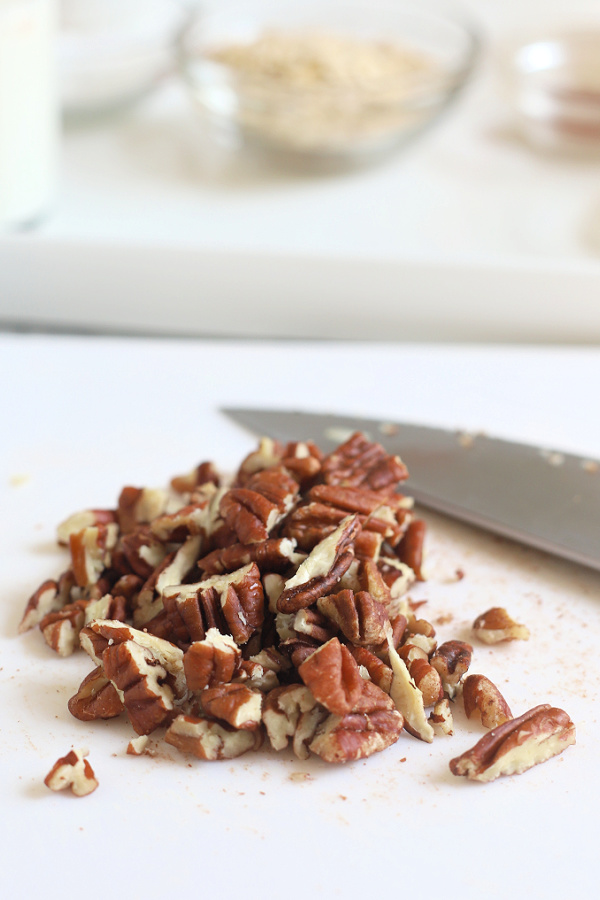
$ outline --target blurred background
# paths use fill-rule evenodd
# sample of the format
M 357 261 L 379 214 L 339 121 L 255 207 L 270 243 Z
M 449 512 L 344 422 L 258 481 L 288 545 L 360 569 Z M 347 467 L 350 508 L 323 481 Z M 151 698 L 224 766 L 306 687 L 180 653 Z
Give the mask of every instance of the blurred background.
M 595 344 L 600 338 L 600 8 L 597 0 L 463 0 L 451 4 L 434 0 L 205 0 L 0 0 L 0 327 L 6 329 L 210 336 Z

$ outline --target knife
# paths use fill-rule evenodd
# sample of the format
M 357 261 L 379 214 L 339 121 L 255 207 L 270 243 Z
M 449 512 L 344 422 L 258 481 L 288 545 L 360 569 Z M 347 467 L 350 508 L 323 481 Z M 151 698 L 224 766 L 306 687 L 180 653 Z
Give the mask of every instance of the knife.
M 320 413 L 224 407 L 221 412 L 257 436 L 267 436 L 283 442 L 312 440 L 327 454 L 358 430 L 383 446 L 388 453 L 400 456 L 409 470 L 409 478 L 401 488 L 419 504 L 457 519 L 600 571 L 600 461 L 491 437 L 482 433 L 470 434 L 420 425 Z

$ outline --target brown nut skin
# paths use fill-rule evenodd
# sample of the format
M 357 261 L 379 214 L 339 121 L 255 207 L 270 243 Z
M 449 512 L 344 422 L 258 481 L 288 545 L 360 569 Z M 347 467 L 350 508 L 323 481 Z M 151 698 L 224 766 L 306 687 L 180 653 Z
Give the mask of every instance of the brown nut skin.
M 477 674 L 471 674 L 464 680 L 462 693 L 465 713 L 469 719 L 475 715 L 480 717 L 482 725 L 487 728 L 494 728 L 513 718 L 511 710 L 506 701 L 496 686 L 485 676 Z
M 518 718 L 509 720 L 488 733 L 472 748 L 449 762 L 450 770 L 454 775 L 467 777 L 472 780 L 488 782 L 502 775 L 518 774 L 560 753 L 575 742 L 575 726 L 565 711 L 545 703 L 530 710 Z

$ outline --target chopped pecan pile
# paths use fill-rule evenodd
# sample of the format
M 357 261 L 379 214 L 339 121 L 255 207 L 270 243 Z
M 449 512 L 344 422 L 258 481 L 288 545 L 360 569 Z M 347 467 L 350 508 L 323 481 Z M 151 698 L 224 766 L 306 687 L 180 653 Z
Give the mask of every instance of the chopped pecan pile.
M 59 579 L 44 581 L 27 603 L 20 631 L 38 626 L 49 647 L 65 657 L 81 646 L 94 665 L 67 705 L 73 716 L 83 721 L 127 716 L 134 733 L 127 752 L 143 754 L 150 733 L 201 760 L 231 759 L 266 744 L 276 751 L 289 746 L 300 760 L 314 755 L 331 764 L 363 759 L 394 744 L 404 732 L 427 743 L 454 730 L 451 704 L 462 698 L 467 716 L 476 716 L 499 737 L 451 762 L 452 772 L 472 777 L 520 770 L 542 759 L 571 742 L 572 731 L 548 732 L 548 716 L 539 714 L 540 734 L 550 734 L 543 750 L 522 749 L 524 730 L 511 731 L 512 713 L 496 687 L 483 675 L 467 676 L 474 648 L 459 639 L 437 645 L 436 632 L 407 595 L 412 584 L 421 579 L 425 523 L 414 515 L 412 500 L 397 491 L 408 473 L 401 460 L 357 433 L 325 457 L 312 442 L 279 443 L 265 438 L 228 480 L 209 461 L 171 480 L 169 490 L 125 486 L 113 510 L 91 509 L 70 516 L 58 529 L 59 543 L 70 551 L 70 563 Z M 51 781 L 81 792 L 91 789 L 84 758 L 72 754 L 53 770 Z M 506 638 L 522 637 L 514 623 L 484 622 L 484 626 Z M 511 763 L 489 762 L 492 752 Z

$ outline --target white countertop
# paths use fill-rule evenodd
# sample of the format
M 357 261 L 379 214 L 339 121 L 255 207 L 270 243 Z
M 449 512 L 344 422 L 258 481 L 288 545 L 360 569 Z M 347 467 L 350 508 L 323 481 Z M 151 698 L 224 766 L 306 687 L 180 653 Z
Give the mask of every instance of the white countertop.
M 506 43 L 520 34 L 538 34 L 555 22 L 587 21 L 598 12 L 594 0 L 576 0 L 566 13 L 560 0 L 469 0 L 468 5 L 484 34 L 484 55 L 470 87 L 439 124 L 396 156 L 364 171 L 321 177 L 278 172 L 246 159 L 228 158 L 207 145 L 182 85 L 174 81 L 126 116 L 65 132 L 62 187 L 56 208 L 34 233 L 0 238 L 0 320 L 214 334 L 246 334 L 253 330 L 222 306 L 242 307 L 247 296 L 263 317 L 257 334 L 293 335 L 292 326 L 268 324 L 277 299 L 305 277 L 304 292 L 327 296 L 338 324 L 318 318 L 300 337 L 405 337 L 409 339 L 596 340 L 600 334 L 595 302 L 600 276 L 600 164 L 548 157 L 532 152 L 518 137 L 503 90 L 499 61 Z M 347 316 L 346 332 L 338 327 L 343 294 L 365 303 L 366 283 L 377 284 L 367 305 L 388 320 L 388 331 Z M 252 262 L 280 274 L 267 284 L 252 268 Z M 404 286 L 402 322 L 389 314 Z M 312 266 L 330 267 L 326 274 L 312 277 Z M 526 310 L 531 294 L 535 296 L 531 321 Z M 550 314 L 540 317 L 538 303 Z M 212 261 L 224 261 L 218 273 Z
M 577 746 L 528 772 L 486 785 L 466 783 L 448 773 L 448 760 L 474 743 L 483 730 L 456 713 L 456 734 L 427 745 L 404 735 L 395 746 L 365 761 L 336 768 L 317 761 L 302 763 L 289 754 L 255 753 L 227 763 L 203 764 L 160 746 L 156 758 L 125 756 L 130 730 L 125 722 L 81 723 L 68 715 L 66 702 L 90 667 L 81 654 L 62 660 L 45 647 L 38 632 L 15 636 L 24 602 L 41 581 L 61 571 L 65 558 L 54 542 L 55 524 L 77 508 L 112 504 L 124 483 L 159 485 L 208 457 L 231 469 L 256 442 L 217 413 L 221 404 L 261 404 L 340 410 L 486 432 L 600 457 L 600 423 L 593 411 L 600 377 L 600 350 L 590 349 L 358 344 L 143 340 L 0 335 L 0 380 L 11 389 L 1 392 L 0 501 L 6 513 L 0 522 L 2 557 L 0 778 L 3 798 L 0 849 L 1 880 L 12 900 L 24 900 L 42 889 L 47 900 L 59 900 L 74 886 L 92 900 L 106 896 L 107 884 L 117 884 L 123 896 L 141 898 L 218 889 L 224 898 L 276 891 L 287 898 L 348 896 L 410 894 L 449 892 L 464 899 L 499 898 L 562 900 L 565 894 L 592 898 L 596 884 L 596 839 L 600 784 L 597 776 L 600 607 L 600 575 L 428 514 L 428 581 L 414 590 L 431 619 L 453 616 L 437 629 L 442 637 L 468 636 L 475 615 L 494 604 L 504 606 L 531 629 L 531 640 L 489 648 L 476 644 L 472 669 L 495 679 L 515 713 L 547 701 L 565 709 L 577 725 Z M 88 745 L 100 787 L 88 798 L 51 794 L 41 782 L 52 764 L 72 746 Z M 451 577 L 458 567 L 466 573 L 461 582 Z

